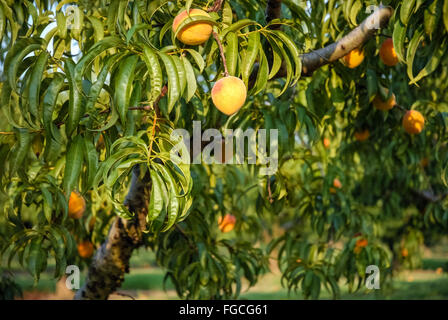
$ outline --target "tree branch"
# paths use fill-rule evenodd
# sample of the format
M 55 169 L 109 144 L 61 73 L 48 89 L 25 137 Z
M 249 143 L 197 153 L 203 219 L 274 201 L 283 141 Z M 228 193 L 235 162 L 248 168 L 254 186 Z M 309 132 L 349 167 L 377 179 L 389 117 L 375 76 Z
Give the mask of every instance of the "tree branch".
M 281 16 L 281 6 L 282 0 L 268 0 L 267 3 L 265 15 L 266 21 L 268 23 L 273 20 L 275 19 L 279 19 Z M 280 25 L 273 25 L 269 27 L 271 28 L 269 29 L 278 29 L 282 26 Z
M 87 277 L 84 286 L 77 291 L 74 298 L 78 300 L 90 299 L 103 300 L 118 289 L 124 281 L 124 275 L 129 272 L 129 261 L 134 250 L 143 244 L 143 232 L 146 226 L 146 218 L 151 185 L 149 174 L 147 174 L 141 179 L 138 165 L 133 170 L 131 184 L 129 191 L 125 199 L 124 203 L 128 208 L 130 212 L 134 213 L 134 218 L 130 220 L 116 217 L 110 228 L 107 239 L 97 251 L 89 268 Z
M 381 28 L 385 27 L 388 23 L 393 13 L 392 7 L 380 6 L 377 10 L 363 21 L 359 26 L 354 29 L 340 40 L 326 47 L 301 55 L 302 65 L 302 71 L 303 75 L 310 75 L 317 69 L 325 65 L 333 62 L 343 57 L 351 51 L 359 47 L 375 34 L 377 30 L 377 25 Z

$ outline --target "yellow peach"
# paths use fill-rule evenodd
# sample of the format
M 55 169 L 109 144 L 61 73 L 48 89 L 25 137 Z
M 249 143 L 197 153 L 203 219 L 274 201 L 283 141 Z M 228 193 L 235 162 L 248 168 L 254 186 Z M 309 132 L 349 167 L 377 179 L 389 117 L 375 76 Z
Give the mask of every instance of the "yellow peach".
M 218 222 L 218 226 L 220 230 L 224 233 L 229 232 L 234 229 L 235 224 L 236 222 L 236 218 L 234 215 L 230 214 L 227 214 L 223 217 L 225 218 L 219 217 Z
M 83 215 L 85 211 L 86 207 L 86 204 L 84 198 L 78 192 L 74 191 L 72 191 L 69 199 L 68 208 L 68 214 L 70 218 L 76 219 L 80 219 Z
M 402 124 L 406 132 L 410 134 L 418 134 L 423 130 L 424 126 L 425 120 L 423 116 L 419 111 L 413 110 L 408 110 L 403 118 L 402 123 Z
M 385 101 L 383 100 L 380 95 L 377 94 L 373 100 L 372 102 L 374 107 L 379 110 L 386 111 L 392 109 L 396 104 L 396 99 L 394 94 L 393 93 L 387 101 Z
M 380 58 L 383 63 L 388 66 L 394 66 L 399 62 L 398 57 L 394 48 L 393 41 L 391 38 L 389 38 L 383 42 L 379 52 Z
M 216 82 L 212 89 L 211 94 L 212 99 L 217 109 L 227 115 L 231 115 L 235 113 L 244 105 L 246 98 L 247 92 L 246 87 L 243 81 L 237 77 L 231 76 L 226 77 L 222 78 Z
M 190 45 L 198 45 L 206 42 L 209 38 L 212 32 L 212 28 L 211 24 L 203 22 L 198 22 L 184 28 L 177 33 L 178 40 L 185 44 Z M 175 18 L 172 26 L 173 32 L 176 32 L 178 27 L 183 21 L 189 17 L 197 16 L 201 16 L 210 17 L 208 13 L 202 10 L 198 9 L 190 9 L 189 14 L 187 13 L 187 9 L 178 14 Z
M 355 68 L 360 65 L 363 61 L 365 56 L 364 55 L 364 51 L 359 49 L 360 48 L 356 48 L 343 57 L 343 62 L 347 67 L 352 69 Z

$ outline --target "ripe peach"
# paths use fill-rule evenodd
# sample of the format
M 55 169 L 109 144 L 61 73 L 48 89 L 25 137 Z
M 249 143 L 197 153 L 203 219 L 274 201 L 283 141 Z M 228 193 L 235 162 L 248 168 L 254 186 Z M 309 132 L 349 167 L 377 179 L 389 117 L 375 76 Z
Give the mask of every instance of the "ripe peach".
M 77 192 L 76 191 L 72 191 L 69 199 L 68 208 L 68 214 L 70 218 L 76 219 L 80 219 L 83 215 L 85 211 L 86 207 L 85 199 Z
M 355 254 L 359 254 L 362 250 L 362 248 L 366 247 L 368 244 L 368 243 L 367 239 L 358 239 L 356 242 L 354 250 Z
M 211 24 L 203 22 L 198 22 L 184 28 L 178 32 L 177 36 L 178 40 L 185 44 L 190 45 L 198 45 L 206 42 L 209 38 L 212 32 L 212 28 Z M 178 14 L 175 18 L 172 26 L 173 32 L 176 32 L 177 28 L 183 21 L 189 17 L 196 16 L 201 16 L 210 17 L 208 13 L 202 10 L 198 9 L 190 9 L 188 16 L 187 9 Z
M 367 140 L 369 138 L 370 134 L 370 133 L 368 129 L 366 129 L 362 131 L 358 131 L 354 133 L 354 135 L 356 140 L 361 142 Z
M 363 239 L 359 239 L 357 240 L 355 245 L 358 247 L 366 247 L 368 244 L 368 240 L 364 238 Z
M 402 248 L 401 253 L 402 257 L 406 258 L 409 254 L 408 249 L 406 248 Z
M 90 258 L 93 254 L 94 250 L 94 246 L 93 245 L 90 241 L 86 240 L 88 241 L 84 241 L 78 244 L 77 248 L 78 250 L 79 256 L 83 258 Z
M 395 66 L 399 61 L 395 50 L 393 44 L 393 39 L 389 38 L 383 42 L 379 52 L 380 58 L 383 63 L 388 66 Z
M 363 62 L 365 55 L 364 56 L 364 51 L 359 49 L 360 48 L 356 48 L 343 57 L 343 62 L 347 67 L 352 69 L 357 67 L 358 66 Z
M 386 111 L 392 109 L 396 104 L 396 99 L 394 94 L 393 93 L 387 101 L 384 101 L 379 94 L 377 94 L 372 102 L 374 107 L 379 110 Z
M 246 99 L 247 92 L 246 87 L 243 81 L 237 77 L 231 76 L 226 77 L 222 78 L 215 83 L 212 89 L 211 94 L 212 99 L 217 109 L 227 115 L 231 115 L 237 112 L 243 105 Z
M 224 233 L 229 232 L 234 228 L 236 222 L 236 218 L 235 216 L 230 214 L 227 214 L 223 217 L 225 218 L 219 217 L 218 222 L 219 226 L 218 226 L 220 230 Z
M 338 178 L 335 178 L 333 181 L 333 187 L 331 187 L 330 186 L 329 191 L 334 194 L 337 190 L 335 189 L 339 189 L 342 188 L 342 184 Z
M 323 143 L 324 147 L 328 149 L 330 146 L 330 140 L 328 138 L 324 138 L 323 141 Z
M 410 134 L 418 134 L 423 130 L 424 126 L 425 120 L 423 116 L 419 111 L 413 110 L 408 110 L 403 118 L 402 123 L 402 124 L 406 132 Z

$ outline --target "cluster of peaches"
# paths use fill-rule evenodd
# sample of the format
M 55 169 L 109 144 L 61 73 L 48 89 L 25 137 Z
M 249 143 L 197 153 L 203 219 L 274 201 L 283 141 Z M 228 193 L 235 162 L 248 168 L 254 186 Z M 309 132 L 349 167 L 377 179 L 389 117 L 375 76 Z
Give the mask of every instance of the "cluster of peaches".
M 246 100 L 247 90 L 244 83 L 241 79 L 226 74 L 223 78 L 219 79 L 214 85 L 211 91 L 212 100 L 217 109 L 227 115 L 231 115 L 237 112 L 243 105 Z M 178 27 L 189 17 L 198 16 L 210 17 L 208 13 L 200 9 L 190 9 L 189 11 L 185 10 L 179 13 L 175 18 L 172 26 L 173 32 L 177 33 L 177 39 L 187 45 L 199 45 L 205 43 L 210 37 L 213 31 L 211 24 L 204 22 L 200 22 L 185 26 L 185 27 L 178 31 Z
M 405 131 L 410 134 L 418 134 L 423 130 L 425 121 L 423 116 L 418 110 L 408 110 L 405 114 L 402 120 L 402 125 Z M 399 60 L 394 47 L 392 38 L 387 38 L 382 44 L 379 53 L 380 59 L 384 65 L 392 67 L 398 64 Z M 358 67 L 363 62 L 365 55 L 362 49 L 357 48 L 348 53 L 342 60 L 343 64 L 352 69 Z M 397 105 L 395 95 L 391 94 L 389 98 L 385 101 L 377 94 L 372 102 L 372 103 L 375 108 L 379 110 L 386 111 L 390 110 Z M 362 141 L 368 139 L 369 135 L 368 129 L 355 133 L 355 140 Z

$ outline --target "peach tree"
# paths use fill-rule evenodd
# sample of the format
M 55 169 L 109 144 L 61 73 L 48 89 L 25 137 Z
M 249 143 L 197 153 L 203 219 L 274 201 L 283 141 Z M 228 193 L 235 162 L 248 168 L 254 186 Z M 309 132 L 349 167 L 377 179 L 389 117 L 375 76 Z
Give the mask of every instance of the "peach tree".
M 338 298 L 342 278 L 352 291 L 364 286 L 367 265 L 377 265 L 381 272 L 381 283 L 386 285 L 398 269 L 419 266 L 422 243 L 435 243 L 447 228 L 447 166 L 448 0 L 381 1 L 223 0 L 210 1 L 126 0 L 0 0 L 0 162 L 0 244 L 2 269 L 15 262 L 28 270 L 37 282 L 49 264 L 55 264 L 55 279 L 64 275 L 66 266 L 74 264 L 89 269 L 83 287 L 75 293 L 77 299 L 105 299 L 120 287 L 129 268 L 129 259 L 139 246 L 154 251 L 158 263 L 181 298 L 237 298 L 243 288 L 254 285 L 275 262 L 281 270 L 282 284 L 290 290 L 300 290 L 306 298 L 318 298 L 322 287 Z M 199 136 L 208 129 L 221 134 L 226 129 L 276 130 L 278 139 L 267 134 L 268 147 L 278 153 L 278 169 L 270 175 L 262 174 L 263 162 L 231 164 L 225 138 L 194 141 L 194 123 L 200 123 Z M 194 163 L 193 144 L 212 155 L 215 161 Z M 176 129 L 185 129 L 192 139 L 174 138 Z

